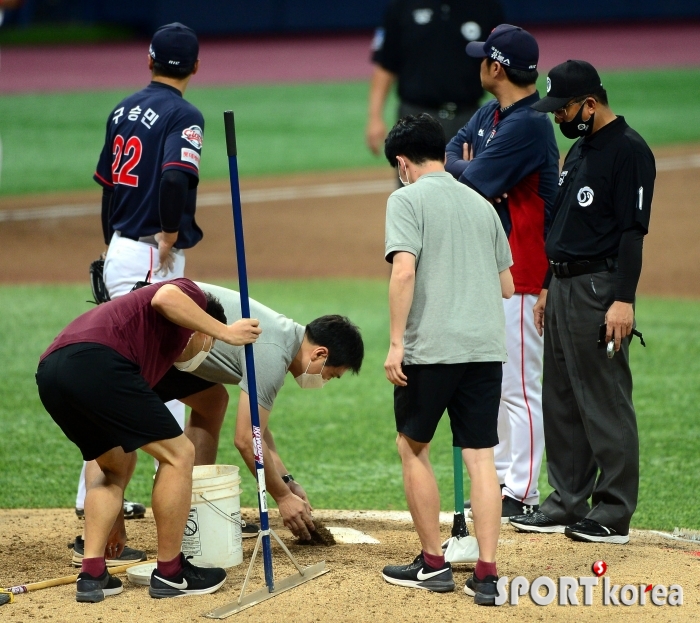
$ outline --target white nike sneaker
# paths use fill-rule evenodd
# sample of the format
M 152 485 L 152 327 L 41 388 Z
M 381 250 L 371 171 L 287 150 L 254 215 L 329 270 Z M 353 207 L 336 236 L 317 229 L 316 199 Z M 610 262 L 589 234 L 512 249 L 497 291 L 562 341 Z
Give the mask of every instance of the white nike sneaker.
M 435 592 L 449 592 L 455 590 L 455 584 L 450 563 L 446 562 L 440 569 L 434 569 L 426 564 L 421 552 L 412 563 L 407 565 L 389 566 L 384 567 L 382 575 L 386 582 L 400 586 L 429 590 Z
M 224 568 L 205 568 L 193 566 L 181 553 L 182 569 L 179 574 L 169 577 L 163 576 L 156 568 L 152 573 L 150 581 L 149 593 L 152 598 L 182 597 L 188 595 L 202 595 L 212 593 L 219 589 L 224 583 L 227 577 Z

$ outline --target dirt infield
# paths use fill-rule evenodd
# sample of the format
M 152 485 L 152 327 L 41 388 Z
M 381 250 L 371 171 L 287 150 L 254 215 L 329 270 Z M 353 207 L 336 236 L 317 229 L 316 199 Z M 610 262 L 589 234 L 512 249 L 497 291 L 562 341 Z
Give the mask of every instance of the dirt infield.
M 386 199 L 393 186 L 389 167 L 340 173 L 306 174 L 242 180 L 242 191 L 258 198 L 253 202 L 243 201 L 248 270 L 250 278 L 364 277 L 387 278 L 388 266 L 383 259 L 384 225 Z M 102 240 L 99 213 L 100 192 L 97 186 L 94 191 L 4 198 L 0 210 L 5 216 L 43 207 L 87 207 L 91 215 L 16 221 L 0 219 L 0 283 L 53 282 L 87 282 L 88 265 L 105 247 Z M 645 240 L 644 265 L 639 290 L 641 294 L 700 297 L 700 283 L 695 268 L 700 262 L 700 221 L 697 217 L 696 205 L 700 192 L 700 145 L 655 150 L 659 168 L 653 206 L 650 233 Z M 228 181 L 200 185 L 200 206 L 196 217 L 206 235 L 200 244 L 187 252 L 187 276 L 197 279 L 237 279 Z M 270 199 L 262 202 L 266 192 Z
M 520 574 L 531 580 L 543 575 L 553 578 L 592 576 L 591 564 L 598 559 L 606 560 L 612 585 L 680 584 L 684 592 L 683 606 L 653 606 L 648 592 L 645 606 L 603 606 L 603 585 L 594 588 L 593 606 L 535 606 L 529 597 L 522 597 L 518 606 L 506 605 L 496 609 L 477 607 L 461 590 L 473 567 L 466 565 L 455 565 L 456 592 L 439 594 L 393 586 L 382 581 L 381 570 L 384 565 L 410 562 L 421 547 L 410 523 L 373 519 L 339 519 L 343 514 L 320 510 L 317 514 L 329 525 L 346 526 L 361 530 L 381 541 L 373 545 L 338 545 L 331 547 L 297 547 L 273 511 L 272 524 L 303 566 L 325 560 L 330 572 L 323 576 L 232 617 L 229 621 L 394 623 L 411 622 L 469 622 L 576 621 L 581 623 L 597 621 L 695 621 L 700 613 L 700 545 L 670 541 L 654 535 L 633 531 L 629 545 L 598 545 L 574 542 L 561 535 L 535 535 L 518 533 L 508 525 L 502 529 L 499 550 L 499 573 L 512 579 Z M 79 623 L 176 622 L 200 619 L 202 614 L 237 599 L 254 544 L 249 538 L 244 543 L 244 563 L 229 570 L 227 583 L 215 595 L 156 601 L 150 598 L 145 587 L 132 586 L 123 574 L 124 593 L 99 604 L 77 604 L 74 584 L 17 596 L 15 602 L 0 607 L 2 621 L 21 623 L 40 620 Z M 0 584 L 5 586 L 42 580 L 74 573 L 66 545 L 83 527 L 70 510 L 0 510 Z M 150 509 L 145 519 L 127 522 L 131 545 L 145 549 L 151 558 L 156 553 L 155 526 Z M 278 580 L 294 572 L 277 545 L 273 548 L 275 576 Z M 262 573 L 260 568 L 251 589 L 263 587 Z M 442 526 L 445 539 L 449 536 L 449 523 Z M 583 601 L 582 589 L 578 590 L 578 600 Z

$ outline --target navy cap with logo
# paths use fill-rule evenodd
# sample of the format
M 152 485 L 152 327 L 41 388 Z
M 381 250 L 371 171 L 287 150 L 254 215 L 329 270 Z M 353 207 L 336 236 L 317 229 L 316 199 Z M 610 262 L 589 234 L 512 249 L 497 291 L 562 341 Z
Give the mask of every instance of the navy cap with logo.
M 553 112 L 563 107 L 572 100 L 581 97 L 594 94 L 602 89 L 602 84 L 599 74 L 591 64 L 585 61 L 577 60 L 569 60 L 554 67 L 549 73 L 547 79 L 547 95 L 531 106 L 535 110 L 542 112 Z
M 181 23 L 175 22 L 161 27 L 154 33 L 149 50 L 150 57 L 161 65 L 182 68 L 192 68 L 198 58 L 199 48 L 198 40 L 194 31 Z
M 529 32 L 519 27 L 507 24 L 501 24 L 492 31 L 485 42 L 473 41 L 466 46 L 467 55 L 476 58 L 484 58 L 489 57 L 508 67 L 520 70 L 536 70 L 539 57 L 539 48 L 536 40 Z

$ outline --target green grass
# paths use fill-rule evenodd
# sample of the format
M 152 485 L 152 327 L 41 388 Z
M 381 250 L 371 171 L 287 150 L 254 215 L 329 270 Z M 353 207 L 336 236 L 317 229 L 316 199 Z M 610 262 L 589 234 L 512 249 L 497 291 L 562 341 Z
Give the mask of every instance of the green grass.
M 405 509 L 400 464 L 395 451 L 391 385 L 384 379 L 382 366 L 387 345 L 386 284 L 380 281 L 347 280 L 257 282 L 251 285 L 251 295 L 302 323 L 325 313 L 346 313 L 361 327 L 368 351 L 361 375 L 331 382 L 322 392 L 303 392 L 290 379 L 275 404 L 270 424 L 286 464 L 306 489 L 317 508 L 376 509 Z M 700 529 L 700 508 L 693 502 L 700 465 L 700 443 L 696 413 L 700 398 L 700 344 L 696 324 L 700 311 L 700 302 L 644 299 L 638 304 L 638 321 L 649 345 L 643 350 L 635 340 L 632 356 L 641 447 L 641 483 L 639 508 L 632 523 L 636 527 L 668 529 L 678 526 Z M 61 328 L 88 307 L 89 290 L 82 286 L 4 286 L 0 288 L 0 355 L 4 368 L 0 380 L 0 486 L 2 507 L 72 507 L 80 463 L 78 450 L 65 438 L 40 405 L 33 377 L 38 357 Z M 447 421 L 441 422 L 431 454 L 441 491 L 443 509 L 450 510 L 452 502 L 451 440 Z M 237 388 L 230 388 L 232 400 L 224 428 L 218 462 L 243 465 L 232 444 Z M 153 463 L 143 455 L 128 493 L 131 498 L 149 502 Z M 255 506 L 253 478 L 244 473 L 242 504 Z M 549 491 L 544 470 L 539 483 L 545 495 Z
M 222 111 L 231 108 L 236 112 L 240 171 L 242 175 L 282 175 L 290 172 L 336 170 L 373 166 L 387 166 L 383 158 L 374 158 L 364 145 L 368 84 L 362 82 L 204 88 L 196 87 L 196 77 L 186 97 L 202 110 L 206 121 L 205 142 L 201 171 L 203 179 L 220 179 L 228 176 L 223 130 Z M 102 145 L 107 115 L 128 90 L 97 92 L 0 96 L 0 131 L 4 153 L 0 195 L 86 188 L 96 188 L 91 178 Z M 614 111 L 625 116 L 630 124 L 653 146 L 700 141 L 700 124 L 674 122 L 678 119 L 692 119 L 700 116 L 700 71 L 696 69 L 613 72 L 602 74 Z M 387 110 L 387 123 L 393 119 L 395 104 L 393 99 Z M 571 143 L 557 133 L 560 148 L 565 151 Z M 539 92 L 544 93 L 542 79 Z

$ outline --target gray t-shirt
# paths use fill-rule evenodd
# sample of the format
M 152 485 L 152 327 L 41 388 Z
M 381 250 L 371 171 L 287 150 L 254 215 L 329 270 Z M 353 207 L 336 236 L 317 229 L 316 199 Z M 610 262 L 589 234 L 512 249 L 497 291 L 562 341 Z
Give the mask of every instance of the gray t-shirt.
M 266 410 L 271 410 L 277 394 L 283 385 L 290 364 L 301 346 L 305 331 L 304 327 L 250 298 L 250 307 L 251 317 L 259 320 L 262 333 L 253 347 L 258 400 L 258 404 Z M 248 392 L 244 347 L 229 345 L 218 339 L 212 351 L 193 374 L 208 381 L 226 384 L 239 384 L 243 391 Z M 216 296 L 222 304 L 229 324 L 241 319 L 240 294 L 235 291 L 213 285 L 196 282 L 203 291 Z
M 470 188 L 456 181 L 448 172 L 436 172 L 422 175 L 416 182 L 392 193 L 388 200 L 386 222 L 385 255 L 388 262 L 394 252 L 405 251 L 416 256 L 416 275 L 414 295 L 404 336 L 404 364 L 447 364 L 473 362 L 506 361 L 505 324 L 499 273 L 512 265 L 510 248 L 499 218 L 492 205 Z

